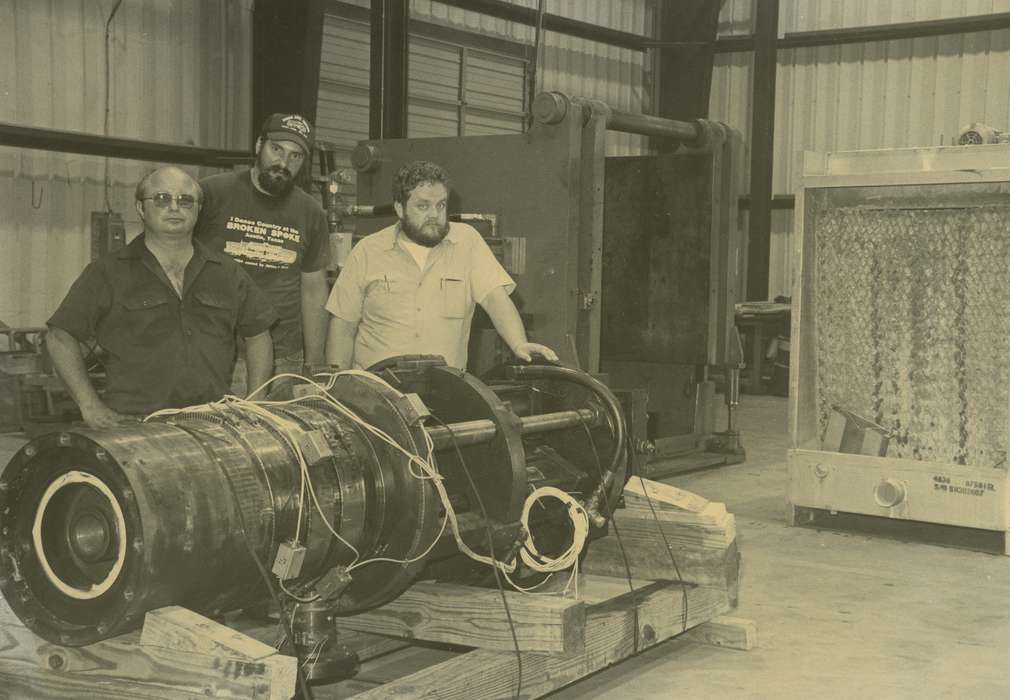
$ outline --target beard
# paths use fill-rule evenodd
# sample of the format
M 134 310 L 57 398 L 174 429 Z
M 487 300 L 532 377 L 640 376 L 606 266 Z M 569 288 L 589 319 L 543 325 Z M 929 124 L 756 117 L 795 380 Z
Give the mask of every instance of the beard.
M 424 224 L 420 226 L 416 226 L 405 218 L 400 221 L 401 229 L 408 238 L 415 243 L 422 246 L 432 248 L 439 244 L 449 232 L 449 223 L 447 220 L 444 224 L 432 223 Z
M 294 175 L 284 166 L 275 165 L 268 168 L 262 168 L 258 169 L 257 180 L 261 188 L 271 195 L 280 197 L 288 194 L 294 187 Z

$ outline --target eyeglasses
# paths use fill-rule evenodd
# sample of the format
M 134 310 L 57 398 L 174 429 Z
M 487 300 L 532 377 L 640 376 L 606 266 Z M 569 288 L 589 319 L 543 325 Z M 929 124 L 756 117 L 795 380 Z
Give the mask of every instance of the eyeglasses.
M 186 194 L 173 195 L 166 192 L 159 192 L 142 199 L 145 201 L 152 200 L 157 208 L 169 208 L 174 201 L 180 209 L 192 209 L 197 202 L 197 198 L 192 195 Z

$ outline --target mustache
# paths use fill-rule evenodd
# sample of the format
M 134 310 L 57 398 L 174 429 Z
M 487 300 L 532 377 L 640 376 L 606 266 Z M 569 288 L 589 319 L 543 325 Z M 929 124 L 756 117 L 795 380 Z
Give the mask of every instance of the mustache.
M 284 166 L 278 165 L 272 165 L 267 170 L 268 173 L 276 175 L 282 175 L 288 177 L 293 177 L 291 171 Z

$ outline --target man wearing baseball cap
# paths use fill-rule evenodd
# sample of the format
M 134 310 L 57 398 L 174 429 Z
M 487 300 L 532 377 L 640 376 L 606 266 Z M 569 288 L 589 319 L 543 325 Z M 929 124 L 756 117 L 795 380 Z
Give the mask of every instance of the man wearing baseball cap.
M 328 230 L 324 211 L 318 201 L 295 185 L 295 178 L 303 167 L 308 167 L 314 140 L 313 126 L 301 115 L 276 113 L 269 116 L 264 122 L 255 146 L 255 163 L 251 169 L 213 175 L 201 180 L 205 200 L 193 235 L 215 249 L 223 251 L 239 262 L 270 299 L 281 320 L 272 329 L 276 373 L 288 372 L 301 373 L 304 366 L 322 365 L 328 315 L 324 308 L 328 293 L 326 274 L 329 252 Z M 241 387 L 242 367 L 236 371 L 236 392 L 253 391 L 257 387 Z

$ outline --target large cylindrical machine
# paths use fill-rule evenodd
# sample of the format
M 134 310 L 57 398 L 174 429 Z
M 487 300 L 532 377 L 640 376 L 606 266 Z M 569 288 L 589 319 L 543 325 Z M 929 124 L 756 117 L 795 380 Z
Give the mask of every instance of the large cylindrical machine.
M 590 523 L 603 526 L 625 480 L 623 416 L 607 388 L 583 373 L 561 367 L 531 366 L 504 368 L 488 384 L 432 358 L 401 358 L 370 374 L 338 374 L 329 389 L 284 403 L 225 402 L 152 418 L 143 423 L 102 431 L 83 429 L 51 434 L 29 442 L 13 457 L 0 478 L 0 588 L 17 616 L 41 637 L 56 643 L 82 646 L 141 626 L 145 611 L 174 603 L 212 614 L 255 604 L 267 596 L 264 568 L 290 594 L 315 602 L 310 611 L 346 615 L 392 600 L 420 575 L 473 582 L 492 573 L 490 567 L 460 555 L 460 541 L 476 555 L 509 562 L 526 542 L 545 554 L 565 549 L 572 542 L 571 504 L 545 497 L 524 521 L 523 508 L 532 491 L 552 486 L 574 496 Z M 426 473 L 410 455 L 428 458 L 438 474 Z M 513 576 L 528 574 L 520 564 Z

